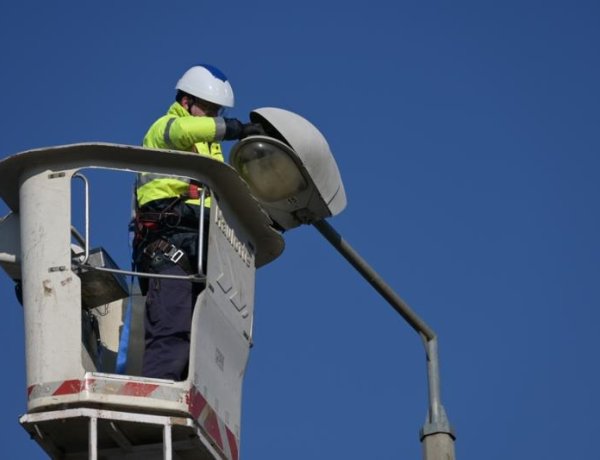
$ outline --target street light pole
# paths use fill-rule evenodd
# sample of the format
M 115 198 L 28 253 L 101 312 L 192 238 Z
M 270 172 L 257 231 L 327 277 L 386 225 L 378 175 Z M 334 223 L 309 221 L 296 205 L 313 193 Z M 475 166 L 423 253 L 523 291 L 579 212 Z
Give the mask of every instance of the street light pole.
M 369 283 L 409 324 L 422 338 L 425 346 L 427 362 L 429 408 L 426 421 L 420 431 L 420 438 L 423 445 L 423 460 L 455 460 L 454 444 L 455 436 L 450 425 L 441 401 L 439 361 L 438 356 L 438 346 L 436 334 L 392 289 L 375 271 L 342 237 L 329 223 L 322 219 L 312 223 L 316 228 Z
M 278 228 L 288 230 L 304 224 L 313 224 L 319 231 L 389 303 L 411 326 L 422 338 L 426 348 L 429 397 L 429 409 L 426 422 L 421 430 L 424 460 L 454 460 L 454 436 L 441 403 L 437 339 L 434 331 L 412 311 L 409 307 L 332 227 L 323 219 L 336 215 L 346 207 L 346 196 L 337 165 L 323 135 L 307 120 L 292 112 L 272 107 L 257 109 L 250 114 L 251 121 L 262 124 L 268 136 L 250 136 L 240 141 L 231 149 L 229 161 L 247 183 L 253 194 Z

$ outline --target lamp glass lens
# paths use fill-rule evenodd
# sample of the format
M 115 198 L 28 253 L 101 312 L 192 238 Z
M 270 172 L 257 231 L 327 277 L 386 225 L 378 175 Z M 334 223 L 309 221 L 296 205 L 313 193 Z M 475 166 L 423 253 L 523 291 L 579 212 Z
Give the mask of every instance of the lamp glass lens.
M 237 153 L 234 166 L 250 187 L 256 197 L 266 202 L 276 202 L 294 196 L 306 189 L 308 185 L 299 168 L 287 152 L 275 145 L 262 141 L 256 141 L 244 145 Z

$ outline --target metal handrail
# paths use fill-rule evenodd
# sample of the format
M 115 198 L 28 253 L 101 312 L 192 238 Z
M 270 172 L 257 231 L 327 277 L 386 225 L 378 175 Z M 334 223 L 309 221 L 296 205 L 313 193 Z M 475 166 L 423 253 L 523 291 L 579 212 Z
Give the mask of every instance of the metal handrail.
M 82 263 L 86 263 L 89 258 L 89 242 L 90 238 L 89 223 L 89 182 L 83 174 L 79 173 L 75 173 L 72 178 L 77 178 L 82 180 L 84 184 L 84 223 L 85 229 L 84 244 L 84 248 L 85 252 L 84 259 Z
M 174 279 L 189 280 L 189 281 L 201 283 L 206 281 L 206 276 L 200 276 L 197 274 L 184 276 L 182 275 L 174 275 L 158 274 L 146 272 L 129 271 L 125 270 L 118 269 L 114 269 L 103 267 L 97 267 L 86 263 L 86 264 L 75 262 L 78 267 L 105 272 L 121 274 L 125 275 L 142 277 L 147 278 L 157 278 Z
M 203 185 L 200 201 L 199 229 L 198 248 L 198 273 L 186 276 L 180 275 L 171 275 L 115 269 L 94 266 L 87 263 L 90 253 L 90 204 L 89 195 L 90 189 L 88 179 L 81 173 L 77 172 L 72 177 L 82 180 L 84 184 L 84 232 L 85 236 L 82 236 L 74 226 L 71 226 L 71 233 L 80 243 L 84 245 L 84 257 L 82 261 L 74 260 L 75 264 L 79 267 L 94 270 L 131 276 L 146 278 L 177 279 L 200 283 L 204 283 L 206 280 L 203 264 L 204 238 L 204 213 L 205 215 L 204 202 L 207 194 L 205 185 Z
M 206 186 L 203 186 L 200 201 L 199 229 L 198 248 L 198 259 L 197 264 L 198 270 L 198 274 L 202 276 L 204 273 L 203 259 L 204 255 L 204 224 L 205 208 L 204 204 L 206 196 Z

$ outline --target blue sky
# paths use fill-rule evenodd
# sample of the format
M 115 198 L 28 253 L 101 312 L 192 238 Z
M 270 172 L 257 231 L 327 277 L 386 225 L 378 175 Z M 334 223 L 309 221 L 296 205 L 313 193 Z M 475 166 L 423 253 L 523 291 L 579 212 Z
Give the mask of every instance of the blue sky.
M 0 20 L 2 134 L 1 157 L 38 147 L 92 141 L 139 145 L 150 122 L 164 113 L 174 97 L 173 85 L 186 68 L 201 61 L 217 65 L 229 76 L 236 94 L 236 106 L 229 114 L 245 120 L 253 108 L 273 106 L 297 112 L 313 122 L 325 135 L 336 158 L 348 196 L 348 208 L 330 222 L 439 335 L 443 402 L 457 434 L 456 453 L 459 459 L 591 458 L 595 449 L 600 373 L 597 356 L 597 325 L 600 320 L 600 220 L 598 209 L 600 162 L 600 65 L 600 3 L 589 1 L 510 1 L 404 2 L 375 0 L 356 4 L 270 1 L 246 2 L 153 1 L 49 2 L 23 0 L 3 6 Z M 427 412 L 425 357 L 419 338 L 313 228 L 301 228 L 285 234 L 286 250 L 278 260 L 258 271 L 253 349 L 245 381 L 241 449 L 242 459 L 404 459 L 421 457 L 418 433 Z M 6 458 L 46 458 L 17 422 L 26 407 L 23 316 L 7 277 L 2 277 L 1 359 L 5 365 L 2 379 L 0 433 Z M 128 265 L 127 232 L 131 182 L 124 177 L 94 186 L 94 236 L 124 266 Z

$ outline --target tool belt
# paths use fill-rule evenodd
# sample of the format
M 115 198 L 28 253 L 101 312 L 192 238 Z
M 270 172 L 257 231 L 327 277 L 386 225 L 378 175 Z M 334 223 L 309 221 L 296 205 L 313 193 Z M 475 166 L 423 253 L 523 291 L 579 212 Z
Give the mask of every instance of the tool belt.
M 199 223 L 197 219 L 191 218 L 172 212 L 168 213 L 162 212 L 152 212 L 146 211 L 142 212 L 138 212 L 136 216 L 137 225 L 150 231 L 157 230 L 159 227 L 166 228 L 188 230 L 193 230 L 197 231 Z
M 147 270 L 158 273 L 164 264 L 172 263 L 180 266 L 186 273 L 191 274 L 193 273 L 192 266 L 186 253 L 165 239 L 157 239 L 148 244 L 142 251 L 142 267 Z

